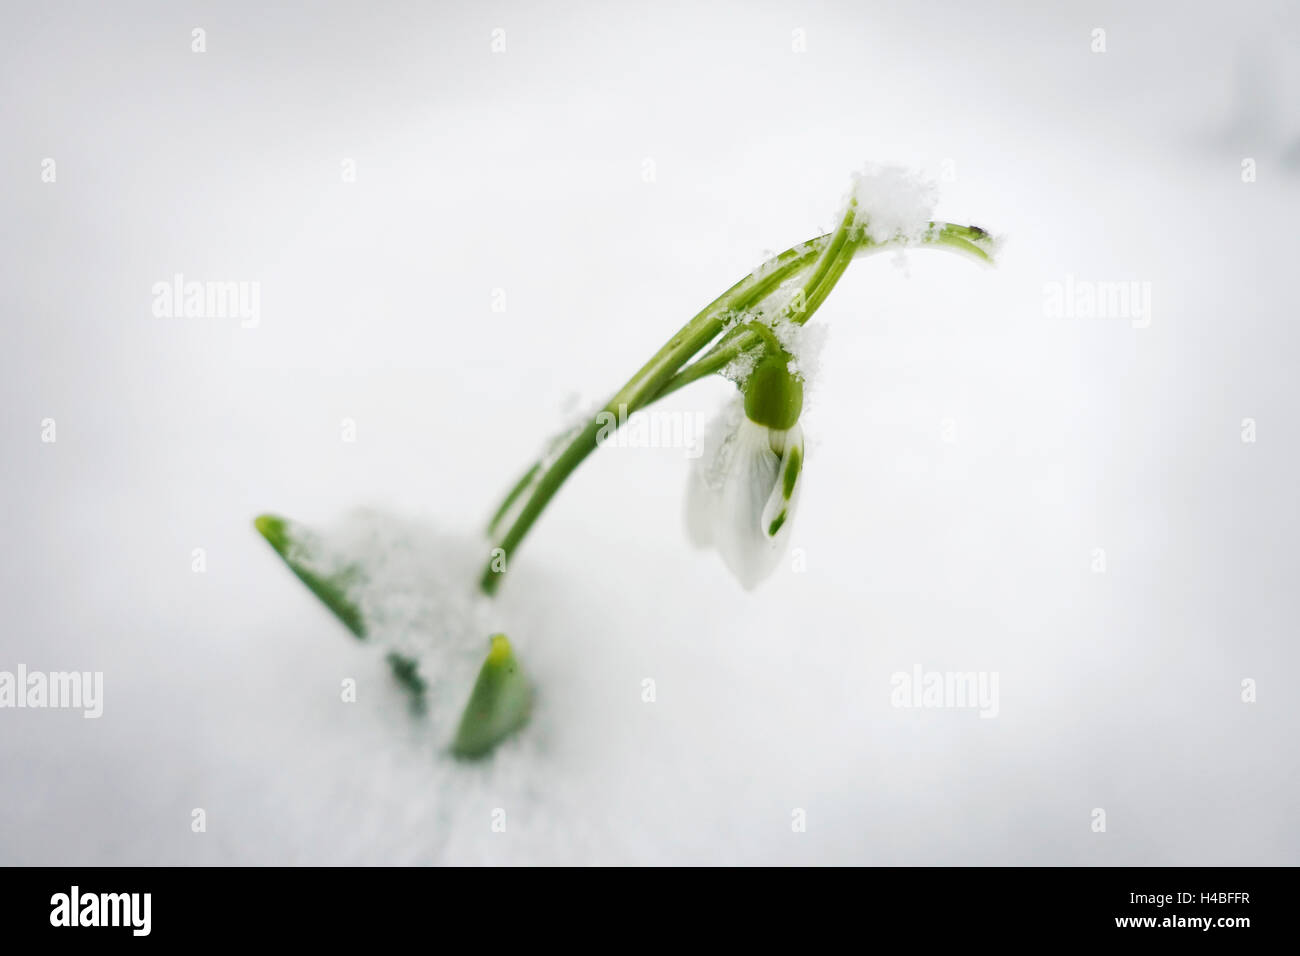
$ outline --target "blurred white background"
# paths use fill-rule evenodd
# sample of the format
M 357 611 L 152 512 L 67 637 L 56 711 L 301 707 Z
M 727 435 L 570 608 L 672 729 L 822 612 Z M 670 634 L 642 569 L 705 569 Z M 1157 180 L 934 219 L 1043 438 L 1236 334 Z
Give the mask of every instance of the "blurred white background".
M 1289 3 L 1071 3 L 1040 10 L 1006 3 L 328 3 L 6 3 L 0 28 L 0 177 L 4 487 L 0 669 L 104 671 L 105 714 L 0 710 L 0 863 L 584 862 L 958 864 L 1293 864 L 1298 861 L 1295 534 L 1295 215 L 1300 197 L 1300 13 Z M 815 320 L 831 330 L 804 422 L 810 449 L 793 543 L 807 559 L 747 596 L 714 556 L 689 549 L 680 518 L 688 462 L 680 449 L 601 449 L 569 483 L 526 542 L 502 595 L 544 702 L 525 738 L 469 770 L 438 759 L 429 731 L 409 720 L 378 656 L 356 644 L 279 563 L 249 522 L 265 510 L 324 525 L 360 504 L 426 517 L 458 536 L 473 534 L 544 439 L 581 404 L 603 399 L 688 318 L 765 256 L 830 228 L 853 170 L 868 162 L 900 162 L 942 181 L 938 215 L 1007 235 L 997 270 L 928 251 L 856 262 Z M 999 673 L 1000 714 L 891 707 L 891 674 L 914 668 Z M 261 320 L 156 318 L 151 287 L 173 277 L 261 283 Z M 1045 316 L 1044 288 L 1066 279 L 1150 282 L 1151 323 Z M 713 413 L 731 388 L 718 379 L 675 394 L 669 408 Z M 339 702 L 344 677 L 362 684 L 357 704 Z M 494 807 L 510 814 L 507 833 L 490 832 Z M 340 441 L 340 419 L 357 421 L 356 443 Z M 190 832 L 195 807 L 207 810 L 207 833 Z M 1242 680 L 1257 680 L 1258 702 L 1242 703 Z

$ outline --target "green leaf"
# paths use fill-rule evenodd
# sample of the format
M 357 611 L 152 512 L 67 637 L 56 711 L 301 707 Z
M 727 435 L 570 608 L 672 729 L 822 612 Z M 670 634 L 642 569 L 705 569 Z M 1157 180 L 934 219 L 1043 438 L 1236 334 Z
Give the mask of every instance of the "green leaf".
M 353 635 L 362 640 L 366 639 L 366 627 L 361 611 L 348 596 L 349 589 L 360 579 L 361 571 L 356 565 L 348 565 L 335 573 L 324 573 L 313 566 L 321 557 L 314 552 L 313 537 L 307 529 L 276 515 L 264 514 L 255 519 L 254 525 L 290 569 L 343 624 Z M 386 656 L 396 681 L 412 695 L 412 703 L 418 710 L 423 708 L 426 684 L 419 674 L 417 662 L 413 659 L 394 652 Z
M 530 714 L 533 696 L 532 688 L 518 663 L 508 640 L 504 634 L 492 635 L 490 651 L 481 669 L 460 723 L 452 748 L 452 753 L 459 757 L 473 759 L 485 756 L 501 741 L 526 723 Z
M 297 525 L 275 515 L 265 514 L 255 519 L 254 525 L 294 573 L 339 619 L 356 637 L 364 639 L 366 635 L 364 622 L 360 611 L 347 597 L 347 589 L 359 572 L 352 566 L 327 577 L 311 567 L 312 550 L 308 538 Z

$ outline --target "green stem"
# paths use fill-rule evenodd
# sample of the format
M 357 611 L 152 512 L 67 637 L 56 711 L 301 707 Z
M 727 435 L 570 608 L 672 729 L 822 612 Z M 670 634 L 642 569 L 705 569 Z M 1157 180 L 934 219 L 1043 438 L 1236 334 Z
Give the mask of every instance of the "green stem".
M 856 208 L 851 204 L 837 230 L 784 251 L 735 284 L 695 316 L 652 357 L 612 398 L 604 408 L 617 424 L 629 414 L 710 373 L 721 370 L 738 355 L 763 341 L 759 332 L 739 326 L 729 331 L 711 352 L 690 366 L 686 364 L 720 334 L 733 314 L 745 312 L 771 294 L 786 279 L 806 269 L 809 276 L 802 286 L 803 301 L 786 308 L 786 314 L 797 323 L 805 323 L 825 300 L 855 254 L 861 251 L 877 251 L 899 243 L 870 243 L 856 226 Z M 541 461 L 534 465 L 511 491 L 490 524 L 494 529 L 526 489 L 532 491 L 497 546 L 509 562 L 519 544 L 564 482 L 599 444 L 601 433 L 609 427 L 596 416 L 584 425 L 543 472 Z M 980 245 L 989 235 L 979 228 L 934 223 L 922 243 L 948 247 L 990 261 L 990 254 Z M 492 557 L 478 582 L 484 594 L 494 595 L 509 566 Z
M 710 351 L 678 372 L 654 397 L 655 402 L 683 387 L 709 375 L 720 372 L 741 355 L 762 344 L 762 339 L 746 326 L 738 326 L 717 342 Z M 939 246 L 963 252 L 983 262 L 992 263 L 992 257 L 987 249 L 978 243 L 988 243 L 990 237 L 984 230 L 973 227 L 937 222 L 932 227 L 923 245 Z M 899 242 L 873 243 L 869 240 L 862 240 L 852 252 L 853 256 L 874 254 L 898 247 Z M 794 311 L 789 315 L 792 320 L 804 324 L 825 298 L 824 294 L 815 302 L 806 303 L 802 312 Z M 819 239 L 830 239 L 829 234 Z
M 497 528 L 514 503 L 531 483 L 542 467 L 540 461 L 533 464 L 508 494 L 488 524 L 487 533 L 491 535 L 495 534 Z
M 744 309 L 768 296 L 788 277 L 799 272 L 824 251 L 829 235 L 787 249 L 735 284 L 694 317 L 611 398 L 604 409 L 617 419 L 650 403 L 668 379 L 721 332 L 731 314 Z M 516 485 L 491 522 L 492 527 L 497 526 L 523 491 L 531 485 L 532 493 L 497 546 L 508 562 L 515 549 L 559 488 L 578 465 L 596 448 L 603 425 L 593 416 L 538 478 L 536 474 L 542 463 L 535 464 Z M 480 578 L 480 590 L 489 595 L 494 594 L 509 564 L 497 569 L 499 561 L 493 557 Z

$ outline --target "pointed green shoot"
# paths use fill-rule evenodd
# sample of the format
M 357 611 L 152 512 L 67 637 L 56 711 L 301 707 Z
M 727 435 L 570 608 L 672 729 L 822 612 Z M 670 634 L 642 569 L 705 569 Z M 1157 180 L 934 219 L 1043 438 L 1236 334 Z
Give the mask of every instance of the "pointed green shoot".
M 453 755 L 469 759 L 485 757 L 501 741 L 526 723 L 530 714 L 533 694 L 531 686 L 518 663 L 508 640 L 503 633 L 491 637 L 491 647 L 466 706 L 452 748 Z

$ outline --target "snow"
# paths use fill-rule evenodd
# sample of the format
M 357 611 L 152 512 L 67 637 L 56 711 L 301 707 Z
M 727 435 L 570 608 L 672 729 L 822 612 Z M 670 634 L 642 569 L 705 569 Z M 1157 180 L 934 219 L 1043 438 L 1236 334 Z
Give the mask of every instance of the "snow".
M 754 368 L 761 353 L 760 349 L 754 348 L 740 353 L 727 364 L 721 371 L 722 376 L 742 388 L 752 373 Z
M 549 814 L 565 814 L 606 787 L 599 768 L 575 767 L 558 776 L 554 770 L 573 758 L 555 744 L 556 735 L 585 737 L 581 727 L 568 726 L 564 697 L 577 692 L 571 679 L 576 661 L 556 619 L 537 612 L 545 604 L 557 604 L 549 583 L 508 581 L 500 598 L 489 601 L 474 587 L 486 550 L 480 538 L 441 530 L 426 519 L 361 508 L 320 530 L 294 523 L 291 533 L 301 542 L 292 553 L 310 569 L 329 576 L 347 568 L 354 572 L 347 596 L 361 608 L 368 632 L 361 650 L 375 667 L 391 650 L 415 660 L 426 686 L 424 711 L 411 713 L 406 692 L 393 681 L 379 680 L 368 685 L 360 703 L 373 713 L 367 736 L 345 735 L 334 741 L 334 750 L 372 776 L 387 777 L 396 825 L 371 833 L 371 843 L 354 849 L 354 861 L 396 862 L 491 861 L 501 843 L 490 825 L 495 818 L 505 820 L 512 860 L 519 862 L 581 862 L 596 852 L 618 860 L 619 834 L 604 832 L 594 847 L 577 833 L 536 827 L 534 821 Z M 540 698 L 530 723 L 483 761 L 456 760 L 447 748 L 494 633 L 508 634 L 524 672 L 539 681 Z M 354 640 L 340 625 L 320 638 L 345 643 Z M 278 583 L 289 591 L 302 587 L 286 575 Z
M 856 203 L 856 223 L 867 237 L 877 244 L 894 240 L 917 242 L 924 238 L 932 221 L 937 200 L 937 187 L 916 172 L 901 166 L 870 164 L 854 175 L 850 198 Z
M 782 287 L 762 302 L 755 310 L 731 315 L 724 325 L 724 332 L 754 321 L 762 322 L 771 330 L 783 349 L 791 356 L 789 370 L 803 379 L 805 386 L 805 397 L 814 385 L 822 351 L 829 331 L 828 327 L 814 316 L 808 322 L 799 322 L 783 310 L 798 286 L 796 281 L 791 287 Z M 763 350 L 755 346 L 739 354 L 720 371 L 723 377 L 743 387 Z
M 825 321 L 819 321 L 816 315 L 807 322 L 800 324 L 786 318 L 774 323 L 773 331 L 781 345 L 791 356 L 789 370 L 803 379 L 805 400 L 815 389 L 821 364 L 821 358 L 830 330 Z
M 444 745 L 453 733 L 476 674 L 486 654 L 490 634 L 511 631 L 498 606 L 479 593 L 474 582 L 488 551 L 479 539 L 438 532 L 428 521 L 399 517 L 372 509 L 359 509 L 321 531 L 292 523 L 290 533 L 295 543 L 290 554 L 304 567 L 329 579 L 346 573 L 344 590 L 350 603 L 359 609 L 366 626 L 366 643 L 375 646 L 382 657 L 392 651 L 416 662 L 418 673 L 426 684 L 427 718 L 432 740 Z

